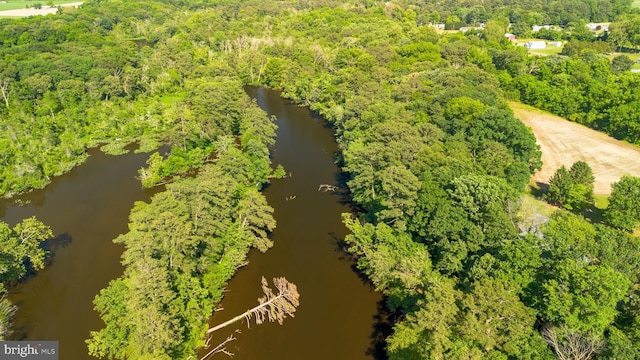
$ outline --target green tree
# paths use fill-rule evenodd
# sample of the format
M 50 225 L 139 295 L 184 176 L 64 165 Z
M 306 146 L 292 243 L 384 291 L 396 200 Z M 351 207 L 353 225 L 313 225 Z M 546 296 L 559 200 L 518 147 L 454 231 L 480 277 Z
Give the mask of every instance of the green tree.
M 400 232 L 383 223 L 375 225 L 352 219 L 351 214 L 342 214 L 343 221 L 352 234 L 346 235 L 345 242 L 350 246 L 348 250 L 358 256 L 358 267 L 370 277 L 375 287 L 388 293 L 391 297 L 390 302 L 399 307 L 406 300 L 407 292 L 413 292 L 423 287 L 424 277 L 430 273 L 431 267 L 430 257 L 424 245 L 413 242 L 407 233 Z
M 613 228 L 599 223 L 596 227 L 596 237 L 594 241 L 597 246 L 597 253 L 595 256 L 601 264 L 605 264 L 624 274 L 636 284 L 640 278 L 640 238 L 634 236 L 626 231 Z
M 455 287 L 455 281 L 435 274 L 429 278 L 425 284 L 424 298 L 416 301 L 416 310 L 411 312 L 403 319 L 394 326 L 394 331 L 387 340 L 389 358 L 394 360 L 415 359 L 442 358 L 453 346 L 454 335 L 453 330 L 460 310 L 457 303 L 460 293 Z
M 569 190 L 572 184 L 571 177 L 569 172 L 565 166 L 561 166 L 555 173 L 549 182 L 549 187 L 547 192 L 545 196 L 547 200 L 553 203 L 560 204 L 560 205 L 568 203 L 569 199 Z
M 626 55 L 618 55 L 618 56 L 613 57 L 611 65 L 613 69 L 616 73 L 621 73 L 627 71 L 629 71 L 634 64 L 634 61 Z
M 496 255 L 497 260 L 495 266 L 490 271 L 489 275 L 498 280 L 503 280 L 513 287 L 517 287 L 516 292 L 522 296 L 524 295 L 531 284 L 537 281 L 538 275 L 543 264 L 542 253 L 542 243 L 540 239 L 533 235 L 529 235 L 504 242 L 500 247 Z
M 549 272 L 550 278 L 542 284 L 542 291 L 540 295 L 540 315 L 547 321 L 559 324 L 565 324 L 571 331 L 582 333 L 602 334 L 607 327 L 613 322 L 618 312 L 615 307 L 626 295 L 630 284 L 629 280 L 623 275 L 607 266 L 585 264 L 583 260 L 572 260 L 568 259 L 555 262 Z
M 596 237 L 597 233 L 595 227 L 581 216 L 565 212 L 555 212 L 551 217 L 550 221 L 543 229 L 545 242 L 551 255 L 555 259 L 561 259 L 570 258 L 579 261 L 590 261 L 597 258 L 598 251 L 598 247 L 596 243 Z
M 582 161 L 579 161 L 574 163 L 571 167 L 569 171 L 574 183 L 581 184 L 587 186 L 593 187 L 593 182 L 594 184 L 595 179 L 593 175 L 592 170 L 587 163 Z M 593 189 L 590 190 L 593 191 Z
M 582 209 L 590 205 L 593 205 L 594 199 L 594 186 L 595 178 L 593 175 L 591 167 L 587 163 L 582 161 L 578 161 L 572 165 L 569 171 L 573 184 L 572 188 L 570 190 L 570 198 L 569 202 L 573 209 Z
M 106 325 L 106 327 L 100 331 L 91 331 L 91 340 L 87 340 L 89 354 L 93 356 L 101 358 L 109 356 L 115 358 L 125 358 L 127 349 L 123 344 L 128 343 L 130 334 L 134 331 L 133 325 L 129 319 L 128 310 L 126 304 L 126 299 L 128 295 L 127 286 L 127 281 L 122 279 L 117 279 L 111 281 L 107 287 L 101 290 L 99 295 L 94 300 L 95 310 L 99 312 Z
M 586 26 L 586 22 L 582 21 L 570 24 L 570 34 L 572 39 L 576 39 L 580 41 L 594 41 L 594 35 Z
M 608 335 L 606 339 L 606 349 L 604 353 L 604 358 L 611 359 L 628 360 L 637 359 L 640 355 L 640 349 L 638 349 L 637 344 L 622 331 L 614 326 L 611 326 L 608 330 Z
M 520 356 L 522 348 L 534 334 L 533 325 L 535 321 L 535 314 L 533 309 L 526 307 L 514 292 L 499 281 L 485 279 L 473 284 L 469 294 L 465 294 L 460 301 L 462 315 L 456 325 L 458 331 L 465 341 L 478 347 L 482 353 L 489 353 L 493 350 L 497 350 L 507 355 L 516 357 Z
M 640 15 L 636 14 L 624 14 L 616 19 L 610 26 L 610 29 L 607 40 L 617 47 L 619 52 L 622 52 L 623 47 L 629 46 L 635 49 L 640 45 Z
M 612 185 L 612 190 L 607 209 L 605 210 L 604 217 L 607 223 L 616 228 L 632 231 L 640 220 L 640 207 L 638 206 L 640 199 L 640 178 L 626 175 L 617 182 Z
M 595 180 L 590 167 L 586 162 L 578 161 L 568 170 L 563 166 L 558 170 L 550 180 L 548 190 L 545 196 L 549 202 L 560 205 L 567 209 L 572 210 L 579 211 L 593 204 L 593 186 Z
M 12 229 L 5 223 L 0 222 L 0 256 L 0 281 L 7 283 L 15 282 L 22 278 L 27 272 L 27 265 L 34 270 L 39 270 L 45 267 L 45 257 L 47 253 L 39 244 L 43 241 L 53 237 L 52 230 L 34 217 L 23 220 Z
M 402 166 L 390 166 L 381 171 L 380 175 L 381 179 L 380 204 L 383 207 L 377 212 L 376 216 L 378 220 L 392 223 L 401 230 L 405 230 L 406 217 L 413 215 L 416 206 L 417 192 L 420 186 L 418 179 L 411 171 Z
M 252 243 L 254 247 L 258 249 L 262 252 L 266 252 L 274 243 L 268 238 L 270 233 L 275 227 L 275 221 L 272 216 L 273 212 L 273 208 L 267 205 L 266 199 L 255 189 L 249 189 L 242 195 L 242 199 L 238 203 L 238 211 L 237 216 L 243 230 L 247 232 L 247 236 L 253 239 Z
M 445 22 L 445 29 L 450 30 L 454 30 L 459 28 L 462 24 L 461 20 L 456 16 L 452 15 L 448 17 L 447 18 Z
M 366 145 L 361 142 L 356 142 L 349 147 L 344 153 L 345 163 L 344 169 L 352 175 L 352 179 L 347 183 L 353 194 L 353 199 L 364 206 L 371 207 L 381 192 L 381 186 L 380 171 L 388 164 L 384 157 L 384 151 L 380 145 L 376 144 Z

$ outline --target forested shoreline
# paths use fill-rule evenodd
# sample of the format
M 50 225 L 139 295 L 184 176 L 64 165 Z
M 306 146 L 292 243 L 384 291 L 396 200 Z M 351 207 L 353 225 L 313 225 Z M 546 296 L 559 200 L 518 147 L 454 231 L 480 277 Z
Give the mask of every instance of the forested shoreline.
M 270 208 L 259 191 L 273 174 L 268 148 L 274 141 L 274 124 L 243 94 L 242 85 L 260 85 L 283 90 L 283 95 L 317 112 L 333 124 L 351 197 L 361 211 L 342 218 L 352 234 L 345 239 L 363 272 L 384 296 L 397 321 L 385 348 L 390 359 L 468 358 L 511 359 L 550 359 L 565 355 L 576 342 L 591 351 L 583 358 L 630 359 L 640 357 L 640 338 L 638 238 L 631 233 L 638 220 L 620 195 L 603 222 L 590 222 L 578 212 L 557 211 L 541 229 L 525 228 L 519 202 L 531 175 L 542 165 L 533 134 L 513 116 L 506 100 L 517 99 L 597 127 L 631 141 L 637 141 L 635 114 L 640 75 L 617 71 L 609 59 L 588 51 L 569 57 L 532 58 L 503 37 L 509 17 L 515 12 L 559 17 L 558 22 L 612 20 L 629 11 L 630 1 L 603 1 L 589 8 L 568 6 L 559 11 L 560 2 L 542 1 L 520 5 L 491 2 L 463 22 L 488 21 L 483 32 L 441 34 L 427 24 L 458 6 L 472 15 L 472 4 L 451 1 L 451 8 L 438 8 L 437 4 L 317 1 L 183 3 L 176 1 L 127 2 L 112 0 L 87 3 L 74 13 L 20 20 L 0 20 L 0 81 L 6 101 L 0 112 L 3 130 L 0 140 L 1 192 L 4 196 L 45 185 L 48 179 L 82 162 L 87 147 L 103 144 L 113 153 L 135 140 L 148 150 L 167 142 L 172 148 L 170 156 L 154 155 L 140 174 L 144 186 L 173 182 L 149 204 L 137 203 L 130 216 L 130 231 L 115 240 L 125 244 L 125 274 L 97 296 L 95 303 L 107 327 L 93 333 L 88 346 L 93 355 L 112 358 L 188 358 L 203 342 L 206 320 L 221 297 L 224 284 L 243 263 L 250 246 L 266 251 L 274 224 Z M 199 169 L 193 178 L 173 175 L 192 173 Z M 634 180 L 622 179 L 618 190 Z

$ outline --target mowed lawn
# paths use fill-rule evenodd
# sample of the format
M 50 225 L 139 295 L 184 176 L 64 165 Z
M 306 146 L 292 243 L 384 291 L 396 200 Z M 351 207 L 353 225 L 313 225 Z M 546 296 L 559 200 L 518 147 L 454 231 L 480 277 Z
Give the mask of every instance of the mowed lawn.
M 635 63 L 632 67 L 633 70 L 640 70 L 640 63 L 639 61 L 640 57 L 640 53 L 635 53 L 637 54 L 624 54 L 630 57 Z
M 547 44 L 545 49 L 528 49 L 531 55 L 544 56 L 554 55 L 559 54 L 562 50 L 562 46 L 559 47 L 551 45 L 549 40 L 532 38 L 523 38 L 516 41 L 516 46 L 524 46 L 524 44 L 530 41 L 543 41 Z
M 9 0 L 0 1 L 0 11 L 9 10 L 19 9 L 23 9 L 28 7 L 32 7 L 36 4 L 40 4 L 44 6 L 48 5 L 49 1 L 37 1 Z M 57 0 L 53 2 L 54 6 L 57 5 L 78 2 L 79 0 Z
M 632 71 L 636 71 L 640 70 L 640 63 L 638 62 L 640 58 L 640 53 L 629 53 L 627 52 L 623 53 L 615 52 L 608 55 L 609 59 L 611 60 L 617 56 L 622 55 L 624 55 L 628 57 L 632 60 L 634 61 L 634 65 L 631 67 Z

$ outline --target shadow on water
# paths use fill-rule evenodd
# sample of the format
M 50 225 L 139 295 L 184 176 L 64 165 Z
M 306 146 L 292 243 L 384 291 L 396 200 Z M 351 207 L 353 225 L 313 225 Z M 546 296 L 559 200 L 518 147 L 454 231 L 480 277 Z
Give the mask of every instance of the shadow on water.
M 332 232 L 328 234 L 331 238 L 334 245 L 334 250 L 338 256 L 338 260 L 347 260 L 353 262 L 355 258 L 350 254 L 348 250 L 349 246 L 343 239 L 343 238 L 339 236 L 336 233 Z M 363 277 L 363 283 L 370 284 L 370 281 L 365 277 Z
M 338 150 L 331 125 L 310 111 L 282 99 L 278 92 L 250 87 L 247 91 L 271 115 L 278 117 L 278 138 L 273 150 L 274 163 L 283 165 L 290 177 L 273 181 L 264 191 L 278 224 L 273 233 L 274 247 L 265 254 L 253 251 L 249 257 L 250 265 L 241 269 L 230 282 L 220 311 L 215 313 L 211 321 L 218 323 L 253 307 L 260 296 L 260 279 L 284 276 L 297 285 L 301 295 L 301 304 L 295 318 L 286 320 L 283 325 L 268 323 L 246 329 L 246 324 L 237 326 L 243 328 L 228 350 L 237 354 L 234 359 L 376 360 L 385 359 L 382 340 L 388 332 L 387 315 L 382 297 L 359 271 L 355 271 L 353 258 L 341 249 L 346 231 L 339 214 L 356 210 L 348 198 L 345 175 L 340 173 L 335 161 Z M 0 215 L 5 222 L 12 224 L 32 215 L 52 228 L 55 237 L 44 245 L 52 252 L 50 265 L 13 289 L 9 298 L 19 306 L 15 321 L 14 339 L 43 340 L 59 340 L 62 359 L 88 359 L 85 338 L 104 325 L 93 308 L 92 299 L 111 280 L 123 274 L 120 259 L 123 247 L 112 242 L 118 235 L 126 232 L 129 212 L 135 200 L 148 201 L 153 191 L 143 190 L 135 178 L 138 169 L 145 164 L 148 154 L 129 154 L 118 157 L 105 155 L 94 149 L 86 163 L 71 172 L 53 180 L 47 188 L 20 197 L 24 205 L 0 200 Z M 339 186 L 338 192 L 326 193 L 317 190 L 320 183 Z M 295 200 L 285 200 L 295 194 Z
M 47 267 L 53 260 L 53 254 L 62 248 L 69 246 L 72 242 L 72 238 L 70 234 L 65 232 L 58 235 L 50 239 L 44 241 L 41 246 L 44 250 L 49 252 L 47 259 Z
M 392 314 L 386 306 L 386 298 L 382 297 L 377 303 L 377 311 L 373 317 L 373 327 L 371 335 L 371 346 L 367 349 L 366 354 L 376 360 L 384 360 L 388 359 L 385 349 L 386 344 L 385 339 L 392 334 Z M 351 213 L 366 213 L 365 209 L 355 203 L 351 200 L 349 188 L 347 183 L 351 179 L 346 172 L 338 171 L 335 175 L 335 181 L 339 189 L 331 194 L 338 197 L 341 205 L 349 207 Z M 345 242 L 343 237 L 339 237 L 334 233 L 330 233 L 335 245 L 335 251 L 340 255 L 338 259 L 351 262 L 351 269 L 364 284 L 373 288 L 373 285 L 368 277 L 358 268 L 356 263 L 357 258 L 348 251 L 349 245 Z M 334 163 L 340 166 L 342 165 L 342 153 L 338 150 L 333 155 Z M 335 134 L 335 128 L 332 123 L 322 120 L 324 127 Z M 318 119 L 322 119 L 322 117 L 314 112 L 314 117 Z
M 387 360 L 387 355 L 385 349 L 385 340 L 392 332 L 392 321 L 393 315 L 386 306 L 386 298 L 382 297 L 377 303 L 377 312 L 373 315 L 371 339 L 371 346 L 366 350 L 366 354 L 376 360 Z M 346 261 L 351 263 L 350 268 L 359 278 L 363 285 L 373 288 L 373 285 L 367 276 L 358 268 L 356 263 L 357 259 L 348 250 L 349 245 L 345 242 L 343 238 L 334 233 L 330 233 L 338 258 L 342 261 Z
M 46 256 L 44 260 L 45 268 L 51 266 L 55 259 L 56 252 L 63 248 L 68 247 L 72 242 L 72 237 L 67 233 L 62 233 L 44 241 L 40 245 L 40 247 L 47 252 Z M 29 333 L 29 326 L 25 323 L 13 322 L 8 338 L 17 341 L 23 341 L 30 340 Z M 27 273 L 16 283 L 10 285 L 10 289 L 11 289 L 17 286 L 22 287 L 28 286 L 30 280 L 34 279 L 38 274 L 30 265 L 29 263 L 25 262 L 27 269 Z M 30 299 L 17 297 L 13 299 L 13 303 L 19 311 L 23 306 L 28 306 Z M 23 206 L 24 204 L 17 204 Z
M 378 312 L 373 317 L 373 330 L 371 336 L 371 347 L 367 350 L 367 354 L 378 360 L 387 360 L 387 355 L 385 349 L 385 339 L 392 334 L 392 315 L 389 311 L 386 305 L 386 299 L 384 298 L 378 302 Z

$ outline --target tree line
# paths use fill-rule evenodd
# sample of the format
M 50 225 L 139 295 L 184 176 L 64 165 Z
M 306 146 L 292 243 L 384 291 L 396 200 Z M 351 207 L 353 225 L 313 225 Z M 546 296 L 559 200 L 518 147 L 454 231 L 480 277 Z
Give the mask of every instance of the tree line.
M 412 11 L 419 20 L 418 24 L 439 23 L 446 23 L 454 29 L 464 25 L 475 25 L 492 20 L 505 18 L 516 27 L 529 27 L 533 25 L 555 25 L 566 26 L 573 23 L 582 22 L 604 22 L 611 21 L 618 16 L 630 12 L 632 1 L 628 0 L 587 1 L 579 0 L 562 1 L 554 0 L 527 0 L 523 1 L 501 0 L 493 0 L 480 2 L 460 0 L 444 2 L 431 0 L 421 1 L 402 0 L 396 3 L 403 5 L 397 11 Z

